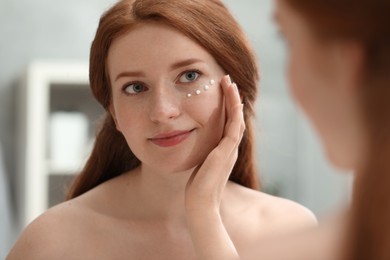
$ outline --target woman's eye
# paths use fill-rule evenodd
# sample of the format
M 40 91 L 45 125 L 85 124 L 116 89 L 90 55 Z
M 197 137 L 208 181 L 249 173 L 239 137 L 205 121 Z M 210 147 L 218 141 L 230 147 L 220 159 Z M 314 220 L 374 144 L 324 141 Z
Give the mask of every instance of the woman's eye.
M 199 76 L 200 74 L 198 72 L 194 71 L 187 71 L 189 72 L 185 72 L 180 78 L 179 81 L 182 83 L 186 83 L 195 81 Z
M 146 86 L 145 88 L 141 83 L 131 83 L 133 84 L 126 85 L 124 89 L 125 92 L 129 94 L 137 94 L 146 90 Z

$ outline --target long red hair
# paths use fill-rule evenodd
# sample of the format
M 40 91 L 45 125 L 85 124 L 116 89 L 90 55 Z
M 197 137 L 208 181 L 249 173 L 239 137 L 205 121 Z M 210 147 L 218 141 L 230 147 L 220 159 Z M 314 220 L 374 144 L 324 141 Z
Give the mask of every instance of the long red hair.
M 363 167 L 357 170 L 352 201 L 350 226 L 344 259 L 353 260 L 390 260 L 390 254 L 390 116 L 390 1 L 383 0 L 284 0 L 307 21 L 314 34 L 324 40 L 336 40 L 343 39 L 357 41 L 364 47 L 365 61 L 361 85 L 359 86 L 362 115 L 367 129 L 368 145 L 366 152 L 366 160 Z
M 257 85 L 259 77 L 256 59 L 241 28 L 222 2 L 217 0 L 121 0 L 102 15 L 90 52 L 90 86 L 94 96 L 107 111 L 111 101 L 111 88 L 106 63 L 108 51 L 112 42 L 120 36 L 130 31 L 137 24 L 151 20 L 165 23 L 175 28 L 201 45 L 210 53 L 224 70 L 236 82 L 245 103 L 244 110 L 244 116 L 246 124 L 246 130 L 239 148 L 238 159 L 229 179 L 250 188 L 257 188 L 259 184 L 254 163 L 254 152 L 253 129 L 251 119 L 254 114 L 254 104 L 257 94 Z M 73 198 L 91 189 L 105 181 L 117 176 L 136 167 L 141 163 L 132 152 L 121 133 L 117 131 L 111 114 L 106 112 L 105 118 L 99 131 L 91 154 L 84 168 L 75 180 L 69 191 L 67 198 Z

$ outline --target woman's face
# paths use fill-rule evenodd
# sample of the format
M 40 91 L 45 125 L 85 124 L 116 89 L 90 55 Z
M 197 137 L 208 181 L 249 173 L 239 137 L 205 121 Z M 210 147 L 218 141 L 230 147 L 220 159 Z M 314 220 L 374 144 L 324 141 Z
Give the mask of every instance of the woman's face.
M 115 40 L 110 47 L 107 63 L 112 91 L 112 100 L 110 111 L 115 120 L 117 128 L 124 136 L 130 148 L 144 166 L 164 172 L 181 171 L 190 169 L 201 163 L 212 149 L 216 146 L 222 137 L 225 120 L 224 100 L 220 86 L 220 81 L 224 74 L 223 70 L 206 50 L 192 40 L 170 26 L 155 22 L 149 22 L 138 25 L 129 32 Z
M 358 140 L 361 139 L 360 127 L 357 127 L 358 118 L 356 97 L 353 70 L 356 68 L 351 50 L 345 47 L 346 43 L 335 41 L 322 42 L 310 29 L 304 18 L 289 6 L 286 0 L 276 0 L 275 19 L 286 42 L 288 54 L 288 75 L 292 94 L 310 120 L 322 140 L 328 156 L 335 165 L 345 169 L 355 168 L 357 159 L 355 152 L 360 149 Z

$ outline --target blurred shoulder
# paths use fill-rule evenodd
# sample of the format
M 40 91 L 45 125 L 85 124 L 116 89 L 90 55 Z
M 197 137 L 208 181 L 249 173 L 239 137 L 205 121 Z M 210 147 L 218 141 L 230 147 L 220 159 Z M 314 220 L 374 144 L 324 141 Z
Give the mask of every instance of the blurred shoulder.
M 82 240 L 84 236 L 80 236 L 87 227 L 86 224 L 90 214 L 85 208 L 81 207 L 75 201 L 71 200 L 54 207 L 48 210 L 30 223 L 22 233 L 11 250 L 7 258 L 8 260 L 17 259 L 69 259 L 69 252 L 78 251 Z

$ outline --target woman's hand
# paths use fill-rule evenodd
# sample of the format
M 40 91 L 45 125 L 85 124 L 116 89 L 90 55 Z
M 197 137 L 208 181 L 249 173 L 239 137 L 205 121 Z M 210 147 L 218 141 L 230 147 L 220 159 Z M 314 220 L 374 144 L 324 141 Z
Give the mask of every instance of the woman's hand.
M 231 82 L 230 76 L 224 76 L 221 81 L 223 92 L 225 96 L 225 102 L 227 118 L 223 136 L 219 144 L 212 150 L 203 163 L 195 169 L 187 184 L 185 196 L 185 202 L 187 222 L 190 230 L 195 249 L 198 255 L 199 259 L 238 259 L 238 255 L 234 246 L 222 222 L 219 210 L 220 204 L 225 187 L 238 156 L 238 147 L 242 138 L 245 128 L 245 124 L 243 116 L 243 107 L 239 93 L 236 84 Z
M 245 130 L 245 123 L 243 117 L 243 107 L 239 93 L 236 84 L 231 82 L 229 75 L 222 77 L 221 83 L 225 98 L 225 104 L 227 116 L 223 137 L 217 146 L 212 150 L 203 163 L 195 169 L 186 187 L 186 207 L 187 211 L 210 209 L 219 210 L 219 206 L 222 194 L 229 177 L 237 158 L 239 145 Z

